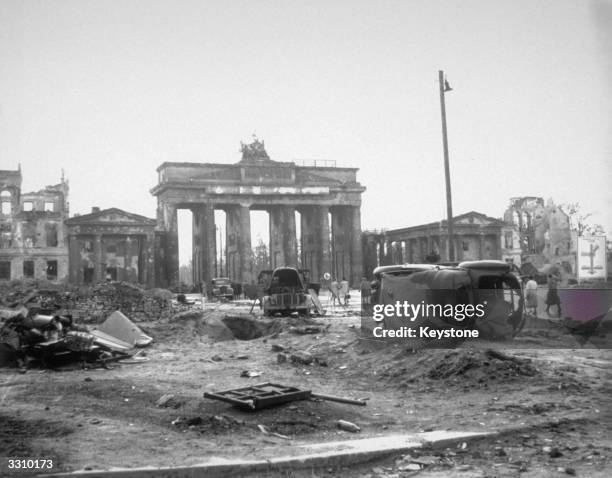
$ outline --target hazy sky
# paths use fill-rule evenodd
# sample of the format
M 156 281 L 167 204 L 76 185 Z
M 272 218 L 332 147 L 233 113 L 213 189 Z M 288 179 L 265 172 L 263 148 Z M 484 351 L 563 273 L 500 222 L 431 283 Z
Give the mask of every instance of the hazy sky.
M 0 1 L 0 169 L 16 169 L 21 162 L 26 191 L 59 181 L 62 167 L 70 183 L 71 213 L 87 213 L 92 206 L 117 207 L 154 218 L 156 202 L 148 190 L 156 184 L 156 167 L 164 161 L 233 162 L 240 160 L 239 145 L 255 132 L 265 143 L 272 160 L 328 159 L 359 168 L 358 180 L 368 188 L 363 196 L 362 219 L 364 228 L 401 227 L 439 220 L 446 215 L 437 70 L 444 69 L 454 90 L 446 95 L 454 211 L 458 214 L 472 210 L 501 218 L 510 197 L 528 195 L 551 197 L 558 203 L 577 201 L 612 232 L 612 1 L 555 0 L 371 1 L 310 0 L 292 1 L 58 0 Z

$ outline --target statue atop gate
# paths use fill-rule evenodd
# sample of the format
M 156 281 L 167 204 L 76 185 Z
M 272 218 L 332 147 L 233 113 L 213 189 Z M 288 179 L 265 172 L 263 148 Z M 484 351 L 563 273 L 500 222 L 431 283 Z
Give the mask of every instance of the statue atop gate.
M 253 136 L 253 142 L 249 144 L 241 143 L 241 150 L 242 156 L 241 163 L 246 162 L 256 162 L 271 161 L 271 160 L 266 151 L 265 146 L 263 141 L 259 141 L 255 134 Z

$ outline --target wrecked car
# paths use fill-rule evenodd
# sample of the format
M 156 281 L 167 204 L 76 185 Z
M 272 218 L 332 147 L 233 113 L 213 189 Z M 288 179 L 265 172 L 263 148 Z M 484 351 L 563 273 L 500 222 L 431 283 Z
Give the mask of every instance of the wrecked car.
M 263 297 L 262 304 L 264 315 L 269 316 L 278 314 L 283 315 L 300 314 L 309 315 L 312 305 L 312 301 L 307 286 L 304 282 L 302 276 L 297 269 L 288 267 L 280 267 L 275 269 L 270 275 L 264 274 L 261 279 L 269 278 L 263 289 Z
M 393 305 L 399 303 L 422 304 L 429 307 L 432 312 L 413 319 L 407 325 L 405 317 L 394 316 L 386 317 L 383 321 L 385 328 L 395 328 L 410 325 L 428 326 L 438 328 L 454 327 L 467 328 L 477 327 L 485 335 L 492 338 L 506 338 L 516 335 L 522 328 L 525 322 L 523 293 L 519 279 L 506 262 L 492 260 L 462 262 L 457 266 L 438 266 L 430 264 L 413 264 L 378 267 L 374 272 L 376 289 L 373 293 L 373 304 Z M 450 306 L 455 310 L 477 309 L 483 313 L 459 317 L 455 315 L 441 313 L 442 307 L 435 306 Z
M 211 297 L 214 299 L 218 299 L 233 300 L 234 296 L 234 289 L 231 280 L 228 278 L 213 278 L 211 281 Z

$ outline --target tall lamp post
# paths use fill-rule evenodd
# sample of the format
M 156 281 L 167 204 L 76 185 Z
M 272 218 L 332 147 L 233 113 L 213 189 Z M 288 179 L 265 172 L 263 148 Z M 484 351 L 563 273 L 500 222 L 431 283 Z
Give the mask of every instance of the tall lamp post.
M 452 90 L 448 82 L 444 77 L 444 72 L 440 69 L 439 74 L 440 102 L 441 106 L 442 129 L 444 158 L 445 179 L 446 189 L 447 215 L 448 247 L 448 260 L 452 263 L 455 259 L 453 226 L 452 205 L 451 190 L 450 177 L 449 158 L 447 136 L 446 116 L 445 105 L 445 93 Z

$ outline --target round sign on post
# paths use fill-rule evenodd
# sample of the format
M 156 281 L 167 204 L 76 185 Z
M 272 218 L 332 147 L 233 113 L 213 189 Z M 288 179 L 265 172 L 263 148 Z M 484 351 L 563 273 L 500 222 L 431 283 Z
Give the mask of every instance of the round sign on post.
M 325 272 L 323 276 L 324 279 L 326 280 L 330 280 L 331 278 L 331 274 L 329 272 Z

